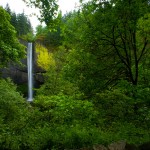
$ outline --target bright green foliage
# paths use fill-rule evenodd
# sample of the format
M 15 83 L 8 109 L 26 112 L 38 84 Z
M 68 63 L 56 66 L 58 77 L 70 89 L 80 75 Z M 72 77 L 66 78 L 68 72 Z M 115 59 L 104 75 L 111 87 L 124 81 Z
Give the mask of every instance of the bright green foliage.
M 45 81 L 43 85 L 42 84 L 40 88 L 35 91 L 37 91 L 37 95 L 41 94 L 44 95 L 48 96 L 62 94 L 62 93 L 66 95 L 72 95 L 74 97 L 78 97 L 82 96 L 82 94 L 74 84 L 66 80 L 64 80 L 60 72 L 58 72 L 57 68 L 53 67 L 49 67 L 49 71 L 44 75 L 44 81 Z
M 6 65 L 7 63 L 11 61 L 15 61 L 15 62 L 20 60 L 20 59 L 24 57 L 25 53 L 25 47 L 19 43 L 19 42 L 16 36 L 16 32 L 14 28 L 10 23 L 10 17 L 8 13 L 1 7 L 0 8 L 0 65 L 1 67 Z
M 88 123 L 86 122 L 92 123 L 92 120 L 97 117 L 98 113 L 98 112 L 94 110 L 94 106 L 91 102 L 78 100 L 73 100 L 71 97 L 62 95 L 54 96 L 46 97 L 48 96 L 38 95 L 40 96 L 36 97 L 35 103 L 42 112 L 44 111 L 47 112 L 47 118 L 48 116 L 48 112 L 50 116 L 53 122 L 53 123 L 62 124 L 71 124 L 75 122 L 76 123 L 81 123 L 79 122 L 85 123 L 83 122 Z
M 38 89 L 37 90 L 37 96 L 38 94 L 47 95 L 57 95 L 61 93 L 62 95 L 62 93 L 66 95 L 71 95 L 76 97 L 80 97 L 82 95 L 77 86 L 75 86 L 75 84 L 69 81 L 64 79 L 62 71 L 62 68 L 65 62 L 66 62 L 65 58 L 67 54 L 67 53 L 64 47 L 63 46 L 58 48 L 60 49 L 54 52 L 56 53 L 53 53 L 53 57 L 52 61 L 56 62 L 55 63 L 55 65 L 53 65 L 50 62 L 49 66 L 47 65 L 48 68 L 46 73 L 44 75 L 44 84 Z M 50 59 L 49 61 L 51 61 Z
M 36 48 L 35 46 L 37 57 L 37 65 L 43 69 L 45 70 L 49 70 L 51 66 L 53 69 L 55 66 L 55 61 L 53 57 L 53 54 L 48 52 L 48 50 L 43 46 L 39 44 L 36 44 Z
M 17 91 L 16 93 L 16 88 L 10 81 L 0 80 L 0 89 L 1 87 L 0 94 L 1 92 L 0 97 L 0 101 L 1 105 L 0 103 L 1 114 L 4 122 L 7 123 L 5 122 L 13 120 L 17 119 L 17 118 L 19 114 L 20 109 L 19 107 L 24 104 L 24 100 L 20 95 Z
M 10 149 L 14 150 L 19 149 L 20 142 L 21 138 L 21 134 L 25 125 L 25 121 L 27 118 L 28 113 L 27 109 L 28 105 L 27 104 L 21 95 L 16 91 L 16 87 L 12 82 L 3 80 L 0 80 L 0 134 L 0 149 Z
M 102 137 L 100 136 L 101 138 L 97 138 L 98 134 L 101 135 L 100 133 L 105 134 L 101 130 L 97 130 L 95 127 L 97 120 L 98 115 L 98 111 L 94 111 L 94 106 L 91 102 L 78 100 L 75 100 L 70 97 L 62 95 L 56 96 L 46 97 L 48 96 L 39 95 L 36 99 L 34 103 L 34 106 L 38 107 L 38 108 L 42 113 L 43 114 L 41 120 L 43 122 L 47 122 L 47 126 L 50 125 L 50 129 L 46 136 L 50 138 L 49 148 L 63 149 L 66 148 L 78 148 L 92 145 L 95 141 L 95 143 L 99 141 L 100 140 L 102 141 Z

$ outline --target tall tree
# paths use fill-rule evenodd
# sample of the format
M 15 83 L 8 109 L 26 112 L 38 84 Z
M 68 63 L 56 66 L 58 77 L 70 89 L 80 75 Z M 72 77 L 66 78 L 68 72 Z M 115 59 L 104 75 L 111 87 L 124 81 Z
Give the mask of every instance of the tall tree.
M 26 16 L 24 13 L 25 12 L 22 13 L 17 15 L 17 26 L 15 27 L 17 31 L 17 33 L 19 36 L 24 35 L 25 35 L 30 32 L 32 32 L 32 27 L 30 21 Z
M 10 24 L 10 16 L 1 6 L 0 9 L 0 65 L 1 67 L 6 65 L 9 63 L 7 62 L 13 61 L 17 62 L 18 61 L 25 56 L 25 47 L 19 43 L 19 42 L 16 36 L 16 32 L 14 27 Z
M 139 66 L 141 59 L 147 51 L 148 41 L 149 40 L 147 35 L 146 33 L 144 37 L 142 37 L 143 43 L 139 43 L 138 37 L 138 33 L 142 29 L 138 28 L 138 20 L 146 14 L 149 13 L 148 8 L 149 6 L 145 4 L 146 3 L 141 0 L 126 0 L 120 1 L 122 0 L 117 0 L 115 4 L 114 15 L 115 20 L 110 31 L 112 33 L 104 33 L 105 35 L 105 40 L 109 40 L 110 45 L 112 45 L 115 51 L 121 62 L 124 66 L 128 80 L 134 85 L 137 85 L 138 81 L 139 71 Z
M 7 2 L 5 9 L 9 14 L 10 16 L 12 12 L 11 11 L 9 4 Z
M 26 16 L 24 12 L 20 14 L 16 14 L 15 12 L 12 12 L 8 4 L 7 4 L 5 8 L 5 9 L 9 14 L 11 17 L 10 23 L 11 21 L 11 23 L 15 28 L 17 32 L 17 35 L 20 36 L 25 35 L 29 33 L 32 33 L 33 31 L 30 21 L 27 16 Z
M 64 44 L 70 49 L 74 49 L 69 52 L 68 61 L 65 67 L 65 72 L 70 80 L 75 81 L 84 92 L 89 93 L 95 93 L 101 89 L 105 88 L 105 85 L 116 84 L 118 79 L 124 79 L 135 85 L 139 84 L 138 83 L 140 68 L 143 64 L 143 58 L 148 60 L 149 53 L 148 49 L 149 45 L 149 38 L 148 34 L 150 28 L 148 28 L 149 12 L 149 6 L 147 1 L 137 0 L 138 1 L 132 0 L 100 1 L 94 0 L 90 2 L 82 5 L 82 10 L 73 15 L 69 15 L 63 29 L 63 33 L 65 41 Z

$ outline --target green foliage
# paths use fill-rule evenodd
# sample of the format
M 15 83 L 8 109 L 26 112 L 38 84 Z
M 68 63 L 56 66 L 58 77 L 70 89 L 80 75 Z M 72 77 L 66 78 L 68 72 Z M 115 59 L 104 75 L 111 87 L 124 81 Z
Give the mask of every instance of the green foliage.
M 142 105 L 140 104 L 138 110 L 135 111 L 134 104 L 138 104 L 133 100 L 133 90 L 132 86 L 124 82 L 118 85 L 118 89 L 113 90 L 104 92 L 95 96 L 91 102 L 87 100 L 81 100 L 75 99 L 71 96 L 61 95 L 48 96 L 42 95 L 38 95 L 30 107 L 25 102 L 23 98 L 16 91 L 16 87 L 10 82 L 6 82 L 5 80 L 1 80 L 0 85 L 1 104 L 0 111 L 1 112 L 0 119 L 1 124 L 0 147 L 2 149 L 10 149 L 14 150 L 27 149 L 34 149 L 38 150 L 45 149 L 77 149 L 83 147 L 90 147 L 96 144 L 102 144 L 107 145 L 115 141 L 122 140 L 126 140 L 130 143 L 139 144 L 139 138 L 141 143 L 149 141 L 149 117 L 147 113 L 150 110 L 144 107 L 148 104 Z M 145 110 L 141 113 L 141 109 L 145 109 Z M 149 93 L 145 93 L 146 96 Z
M 48 72 L 45 74 L 44 75 L 44 84 L 38 89 L 36 89 L 37 93 L 37 95 L 47 95 L 45 96 L 57 95 L 62 94 L 62 93 L 66 95 L 71 95 L 77 98 L 77 97 L 81 97 L 83 95 L 79 90 L 77 86 L 76 86 L 72 83 L 64 79 L 63 78 L 60 72 L 58 72 L 57 68 L 53 67 L 50 67 Z
M 79 97 L 83 95 L 82 94 L 75 85 L 66 80 L 63 79 L 61 75 L 57 73 L 56 68 L 50 68 L 50 69 L 44 76 L 45 81 L 43 85 L 38 89 L 36 89 L 37 93 L 37 95 L 44 95 L 48 96 L 61 94 L 62 93 L 67 95 L 71 95 L 75 97 Z
M 17 115 L 19 110 L 19 106 L 17 106 L 17 104 L 19 105 L 23 105 L 23 101 L 24 101 L 23 99 L 17 91 L 16 93 L 16 89 L 15 87 L 10 81 L 8 82 L 4 81 L 6 80 L 1 80 L 0 83 L 0 89 L 1 87 L 0 94 L 1 92 L 0 97 L 0 101 L 1 105 L 0 103 L 1 114 L 3 114 L 3 118 L 4 122 L 8 120 L 8 121 L 12 120 L 17 119 Z M 11 100 L 10 98 L 11 96 Z
M 132 102 L 133 103 L 134 103 L 133 99 L 120 92 L 120 90 L 115 90 L 111 91 L 107 91 L 96 95 L 96 105 L 98 105 L 98 109 L 99 108 L 103 111 L 102 113 L 105 117 L 105 121 L 109 123 L 107 124 L 111 126 L 111 122 L 112 123 L 115 121 L 119 121 L 121 122 L 126 120 L 127 121 L 130 117 L 130 120 L 135 120 L 131 118 L 134 117 L 133 106 Z M 107 110 L 107 111 L 104 110 L 108 109 Z
M 40 17 L 39 18 L 41 22 L 45 22 L 46 24 L 47 25 L 51 27 L 54 27 L 56 23 L 57 21 L 58 23 L 57 17 L 60 15 L 57 15 L 58 7 L 57 1 L 55 0 L 39 0 L 41 1 L 37 0 L 24 0 L 22 1 L 26 2 L 27 6 L 32 6 L 30 7 L 34 6 L 34 7 L 39 9 L 40 13 Z
M 120 141 L 118 140 L 122 139 L 126 140 L 128 143 L 132 144 L 139 145 L 146 142 L 150 141 L 150 133 L 148 129 L 145 129 L 139 126 L 134 125 L 133 123 L 129 123 L 125 122 L 123 124 L 119 122 L 115 123 L 114 123 L 111 129 L 112 131 L 111 140 L 113 140 L 110 142 L 115 141 Z
M 51 96 L 49 97 L 41 95 L 40 97 L 40 95 L 36 98 L 35 103 L 42 111 L 47 111 L 47 113 L 50 113 L 53 121 L 53 123 L 62 124 L 72 124 L 72 122 L 83 122 L 81 123 L 87 122 L 85 123 L 89 122 L 89 123 L 97 116 L 98 112 L 94 110 L 94 105 L 90 102 L 86 101 L 76 100 L 72 99 L 72 97 L 62 95 L 58 96 Z
M 0 134 L 1 132 L 0 139 L 0 149 L 13 149 L 11 150 L 19 149 L 21 134 L 25 125 L 25 121 L 27 117 L 28 112 L 27 109 L 28 106 L 22 96 L 20 96 L 19 92 L 16 91 L 16 86 L 10 81 L 0 80 L 0 123 L 1 121 L 0 130 Z
M 55 52 L 58 48 L 58 46 L 60 46 L 62 41 L 60 27 L 57 28 L 56 31 L 52 31 L 47 27 L 42 27 L 40 24 L 38 27 L 37 25 L 36 32 L 36 40 L 41 43 L 47 48 L 48 48 L 50 52 Z
M 117 121 L 122 122 L 130 122 L 138 126 L 140 126 L 146 128 L 150 125 L 149 122 L 150 117 L 149 104 L 149 95 L 148 88 L 139 87 L 135 87 L 130 84 L 125 82 L 121 82 L 118 86 L 120 87 L 118 88 L 100 93 L 97 94 L 94 101 L 95 105 L 99 107 L 97 108 L 102 110 L 102 113 L 105 117 L 105 121 L 111 126 L 112 123 Z M 108 109 L 107 110 L 107 111 L 104 110 Z M 142 126 L 141 124 L 142 121 Z
M 1 7 L 0 8 L 0 39 L 0 65 L 1 67 L 6 65 L 11 61 L 19 62 L 20 59 L 24 57 L 25 53 L 25 47 L 19 43 L 19 42 L 16 36 L 16 32 L 14 28 L 10 23 L 10 17 L 8 13 Z
M 130 82 L 135 85 L 141 82 L 141 75 L 144 74 L 140 70 L 144 65 L 144 61 L 149 61 L 148 29 L 149 30 L 147 25 L 149 21 L 148 15 L 149 11 L 149 6 L 144 2 L 142 0 L 129 2 L 130 1 L 123 1 L 119 0 L 117 1 L 103 1 L 91 1 L 87 3 L 82 5 L 81 11 L 75 12 L 68 14 L 64 17 L 64 25 L 62 28 L 62 32 L 64 37 L 64 41 L 63 43 L 70 51 L 67 58 L 67 62 L 64 68 L 65 75 L 69 81 L 71 80 L 75 82 L 79 87 L 87 96 L 91 97 L 97 92 L 110 86 L 114 86 L 116 84 L 117 80 L 124 79 Z M 146 78 L 146 73 L 145 75 L 142 79 Z
M 46 60 L 46 57 L 43 57 L 45 63 L 46 61 L 50 62 L 50 64 L 44 65 L 42 66 L 46 67 L 47 65 L 47 72 L 43 75 L 44 77 L 44 84 L 38 89 L 37 90 L 37 95 L 44 95 L 48 96 L 62 94 L 62 93 L 66 95 L 71 95 L 77 98 L 83 95 L 79 90 L 77 86 L 73 83 L 65 79 L 62 72 L 62 68 L 64 65 L 66 61 L 66 58 L 65 58 L 67 54 L 66 49 L 62 46 L 54 53 L 52 53 L 53 55 L 52 59 Z
M 105 125 L 104 129 L 108 128 L 111 136 L 110 136 L 109 140 L 113 141 L 117 141 L 121 139 L 123 139 L 129 142 L 129 143 L 138 144 L 146 142 L 150 140 L 149 124 L 150 114 L 149 95 L 148 88 L 146 88 L 139 86 L 134 86 L 126 81 L 122 81 L 117 85 L 118 87 L 117 88 L 106 91 L 101 93 L 97 93 L 97 94 L 93 100 L 94 103 L 97 108 L 97 109 L 102 116 L 104 125 Z M 140 140 L 138 139 L 141 138 Z
M 32 32 L 28 32 L 26 35 L 22 35 L 20 38 L 28 42 L 34 42 L 35 41 L 35 37 Z
M 40 120 L 43 122 L 48 122 L 44 124 L 48 126 L 49 126 L 49 132 L 44 136 L 49 137 L 49 142 L 50 142 L 48 146 L 55 149 L 74 148 L 78 148 L 90 146 L 97 143 L 106 143 L 106 137 L 108 138 L 106 134 L 96 127 L 96 125 L 98 122 L 97 117 L 98 119 L 98 111 L 94 110 L 94 106 L 91 102 L 78 100 L 75 100 L 70 97 L 62 95 L 56 96 L 47 96 L 39 95 L 35 100 L 33 105 L 39 109 L 42 113 L 42 119 L 40 116 Z
M 106 88 L 106 83 L 110 81 L 111 81 L 111 79 L 115 80 L 116 76 L 116 70 L 113 68 L 117 65 L 112 63 L 115 61 L 111 58 L 114 53 L 110 52 L 110 49 L 107 43 L 106 44 L 101 42 L 101 40 L 100 31 L 103 30 L 102 22 L 104 22 L 103 20 L 99 20 L 103 17 L 107 18 L 108 16 L 97 17 L 102 15 L 98 12 L 94 14 L 92 12 L 94 8 L 91 10 L 90 8 L 86 10 L 86 7 L 85 10 L 83 8 L 83 12 L 74 12 L 65 17 L 65 22 L 62 30 L 64 37 L 64 43 L 63 43 L 69 50 L 68 57 L 67 55 L 66 63 L 63 68 L 64 72 L 64 76 L 70 81 L 75 82 L 81 91 L 85 93 L 87 96 L 91 97 L 97 92 L 102 89 Z M 107 54 L 111 53 L 111 57 Z M 91 6 L 90 4 L 89 7 Z M 105 26 L 104 29 L 105 31 Z
M 21 84 L 17 85 L 17 91 L 20 92 L 21 95 L 22 93 L 23 97 L 27 97 L 28 93 L 28 87 L 27 83 L 23 83 L 25 84 Z
M 25 35 L 29 33 L 33 32 L 33 31 L 30 21 L 26 16 L 23 12 L 22 14 L 17 14 L 16 19 L 16 23 L 14 21 L 12 25 L 15 23 L 16 25 L 17 26 L 14 26 L 17 32 L 18 36 Z M 13 19 L 13 16 L 12 17 Z
M 37 91 L 33 103 L 27 104 L 20 94 L 16 90 L 16 86 L 9 81 L 0 80 L 0 149 L 24 150 L 25 149 L 42 150 L 77 149 L 87 147 L 91 148 L 93 145 L 100 144 L 107 145 L 116 141 L 125 140 L 130 143 L 139 145 L 150 140 L 150 133 L 149 129 L 150 125 L 150 89 L 149 52 L 148 54 L 149 44 L 149 5 L 144 1 L 140 0 L 124 1 L 126 0 L 100 1 L 95 0 L 87 3 L 82 3 L 79 12 L 75 11 L 66 15 L 62 19 L 63 25 L 55 32 L 50 31 L 48 27 L 37 26 L 36 41 L 43 44 L 46 48 L 37 44 L 37 64 L 46 70 L 44 77 L 44 83 Z M 57 9 L 57 4 L 53 1 L 29 1 L 28 2 L 33 5 L 40 8 L 42 14 L 41 19 L 51 26 L 54 22 L 56 16 L 54 14 Z M 10 19 L 8 14 L 1 10 L 3 18 L 0 23 L 6 26 Z M 2 37 L 1 41 L 7 37 L 2 30 Z M 32 40 L 32 35 L 28 34 L 25 38 Z M 7 44 L 7 39 L 0 45 Z M 14 31 L 13 27 L 9 24 L 9 28 Z M 22 91 L 23 85 L 17 88 Z M 8 7 L 6 11 L 11 12 Z M 9 43 L 14 40 L 10 39 Z M 61 44 L 63 38 L 63 44 Z
M 37 65 L 43 69 L 45 70 L 49 70 L 51 68 L 55 68 L 55 61 L 53 57 L 53 54 L 48 52 L 48 49 L 47 49 L 43 46 L 39 44 L 36 44 L 36 48 L 35 46 L 37 57 Z
M 55 127 L 55 133 L 53 129 L 53 132 L 52 130 L 53 138 L 51 143 L 53 143 L 52 149 L 57 149 L 55 150 L 62 149 L 77 149 L 85 147 L 91 147 L 95 144 L 101 143 L 102 144 L 108 144 L 109 141 L 107 140 L 109 136 L 109 135 L 105 133 L 99 129 L 98 129 L 93 126 L 84 126 L 81 124 L 78 124 L 70 126 L 66 125 Z
M 91 97 L 97 92 L 105 88 L 105 81 L 106 83 L 105 75 L 105 71 L 102 72 L 102 70 L 104 70 L 103 66 L 99 66 L 98 64 L 97 57 L 90 53 L 83 51 L 85 50 L 74 49 L 69 52 L 67 57 L 66 62 L 63 67 L 63 74 L 64 78 L 78 86 L 81 92 L 85 93 L 86 96 Z

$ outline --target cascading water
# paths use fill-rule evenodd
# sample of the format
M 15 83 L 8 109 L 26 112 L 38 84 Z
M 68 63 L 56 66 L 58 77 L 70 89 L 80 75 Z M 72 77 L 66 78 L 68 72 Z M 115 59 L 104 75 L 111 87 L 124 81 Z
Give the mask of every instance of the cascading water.
M 33 101 L 33 76 L 32 61 L 32 57 L 33 59 L 32 54 L 32 43 L 28 43 L 27 54 L 27 59 L 28 73 L 28 97 L 27 101 L 29 101 L 29 102 Z

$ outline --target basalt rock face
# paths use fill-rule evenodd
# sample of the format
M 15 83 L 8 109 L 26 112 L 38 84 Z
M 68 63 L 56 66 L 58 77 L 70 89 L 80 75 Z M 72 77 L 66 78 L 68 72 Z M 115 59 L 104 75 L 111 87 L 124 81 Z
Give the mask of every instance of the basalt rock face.
M 4 78 L 8 78 L 8 77 L 12 79 L 14 82 L 14 83 L 18 84 L 22 84 L 27 83 L 28 79 L 27 69 L 26 64 L 26 60 L 22 60 L 22 63 L 26 66 L 22 67 L 24 66 L 20 66 L 17 64 L 9 64 L 7 68 L 2 69 L 2 77 Z
M 109 145 L 108 148 L 110 150 L 125 150 L 126 144 L 126 142 L 124 141 L 118 141 L 120 142 L 116 142 Z
M 150 142 L 145 143 L 141 145 L 138 147 L 137 146 L 133 144 L 129 144 L 125 141 L 120 141 L 112 143 L 106 147 L 102 145 L 94 145 L 93 147 L 89 148 L 82 148 L 78 150 L 150 150 Z
M 136 145 L 130 144 L 126 143 L 128 142 L 122 141 L 117 142 L 113 143 L 108 146 L 108 150 L 139 150 L 139 149 Z
M 7 68 L 2 69 L 2 77 L 5 78 L 9 78 L 7 77 L 11 78 L 14 83 L 18 84 L 22 84 L 27 83 L 28 79 L 27 70 L 27 59 L 22 59 L 21 61 L 23 65 L 23 66 L 18 65 L 20 64 L 12 64 L 10 63 L 7 67 Z M 21 43 L 27 47 L 27 45 L 28 43 L 24 41 L 21 41 Z
M 28 78 L 27 63 L 27 58 L 23 59 L 21 61 L 23 65 L 15 64 L 9 64 L 7 68 L 2 69 L 1 74 L 3 78 L 11 78 L 14 83 L 18 85 L 21 85 L 26 84 L 26 86 L 28 82 Z M 34 47 L 34 43 L 33 46 L 33 80 L 35 89 L 36 87 L 38 88 L 42 83 L 43 85 L 44 80 L 42 74 L 44 72 L 41 68 L 37 66 L 36 59 L 36 55 Z M 27 47 L 28 46 L 28 43 L 24 41 L 20 40 L 22 41 L 19 41 Z M 26 47 L 26 52 L 27 50 L 27 49 Z

